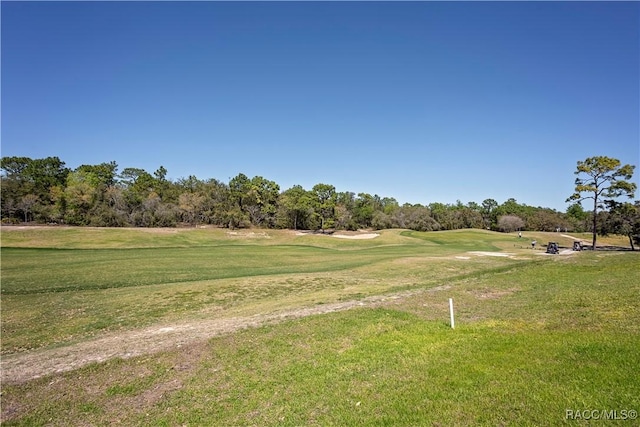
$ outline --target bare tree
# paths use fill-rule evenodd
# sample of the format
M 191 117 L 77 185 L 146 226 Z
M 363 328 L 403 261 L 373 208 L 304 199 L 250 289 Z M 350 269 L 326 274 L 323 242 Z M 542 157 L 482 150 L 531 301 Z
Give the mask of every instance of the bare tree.
M 525 224 L 523 220 L 519 217 L 515 215 L 504 215 L 499 217 L 498 222 L 498 227 L 503 231 L 508 233 L 513 231 L 518 230 L 523 228 Z
M 32 212 L 33 208 L 39 201 L 39 196 L 32 194 L 28 194 L 23 196 L 17 206 L 19 210 L 21 210 L 24 214 L 24 221 L 28 223 L 28 215 Z

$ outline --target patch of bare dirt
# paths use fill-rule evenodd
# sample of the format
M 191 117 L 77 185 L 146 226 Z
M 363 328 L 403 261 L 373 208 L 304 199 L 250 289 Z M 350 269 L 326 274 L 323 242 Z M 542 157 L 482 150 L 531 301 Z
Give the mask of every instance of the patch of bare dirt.
M 0 361 L 1 383 L 21 383 L 51 374 L 71 371 L 94 362 L 100 363 L 115 358 L 125 359 L 177 348 L 203 341 L 216 336 L 233 333 L 240 330 L 308 316 L 341 311 L 363 306 L 374 306 L 427 291 L 436 291 L 447 288 L 441 287 L 428 290 L 417 290 L 388 295 L 367 297 L 361 300 L 353 300 L 307 307 L 301 307 L 283 311 L 246 317 L 237 317 L 213 319 L 152 326 L 147 328 L 105 335 L 94 339 L 62 347 L 34 350 L 30 352 L 4 355 Z
M 581 241 L 584 239 L 574 237 L 566 234 L 561 234 L 561 236 L 566 238 L 571 239 L 575 241 Z

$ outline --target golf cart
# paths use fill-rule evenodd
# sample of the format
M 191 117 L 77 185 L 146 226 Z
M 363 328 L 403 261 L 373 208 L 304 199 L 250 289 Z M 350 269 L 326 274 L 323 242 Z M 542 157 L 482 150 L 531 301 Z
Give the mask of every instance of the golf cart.
M 557 243 L 555 242 L 549 242 L 547 246 L 546 253 L 551 254 L 559 254 L 559 247 Z

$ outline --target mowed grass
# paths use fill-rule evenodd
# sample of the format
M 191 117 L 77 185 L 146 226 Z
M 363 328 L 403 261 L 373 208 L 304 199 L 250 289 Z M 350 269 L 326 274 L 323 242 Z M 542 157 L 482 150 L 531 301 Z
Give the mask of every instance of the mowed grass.
M 2 231 L 2 287 L 2 353 L 7 354 L 80 340 L 108 331 L 138 328 L 161 322 L 225 315 L 252 315 L 299 306 L 333 302 L 414 287 L 439 286 L 442 279 L 494 267 L 500 263 L 475 260 L 467 262 L 451 261 L 451 255 L 471 249 L 493 251 L 513 240 L 514 236 L 474 231 L 449 233 L 449 244 L 443 245 L 438 241 L 440 234 L 433 234 L 434 241 L 426 240 L 423 233 L 387 231 L 372 240 L 351 240 L 315 235 L 298 235 L 289 231 L 228 231 L 216 229 L 137 230 L 49 227 L 4 227 Z
M 207 278 L 184 282 L 138 285 L 125 282 L 117 287 L 75 288 L 48 292 L 17 283 L 11 293 L 5 294 L 5 252 L 3 247 L 3 342 L 6 306 L 26 301 L 16 312 L 27 309 L 29 299 L 40 298 L 41 305 L 63 296 L 90 312 L 95 303 L 107 310 L 134 300 L 143 309 L 144 294 L 159 313 L 142 315 L 138 320 L 147 323 L 174 318 L 219 315 L 229 312 L 264 310 L 306 298 L 317 303 L 399 290 L 414 290 L 410 296 L 390 300 L 381 306 L 321 315 L 237 332 L 179 350 L 125 360 L 113 360 L 17 385 L 3 385 L 2 425 L 322 425 L 585 425 L 594 421 L 566 419 L 567 411 L 614 411 L 628 418 L 606 422 L 612 425 L 636 425 L 627 415 L 640 409 L 640 301 L 639 253 L 584 252 L 570 256 L 543 256 L 522 248 L 513 236 L 476 231 L 454 233 L 383 233 L 380 240 L 337 242 L 325 237 L 309 237 L 301 248 L 319 251 L 311 258 L 324 259 L 327 269 L 298 271 L 293 259 L 293 271 L 269 272 L 269 263 L 244 265 L 249 276 Z M 298 238 L 281 236 L 281 243 L 236 243 L 251 249 L 283 250 Z M 205 295 L 213 288 L 245 295 L 208 301 Z M 454 298 L 457 316 L 455 330 L 448 326 L 448 297 Z M 514 252 L 515 257 L 473 257 L 468 251 L 500 252 Z M 77 314 L 100 320 L 106 313 Z M 104 317 L 105 328 L 115 327 L 111 318 Z M 159 301 L 171 297 L 166 308 Z M 51 345 L 43 329 L 44 345 Z M 99 296 L 112 301 L 99 302 Z

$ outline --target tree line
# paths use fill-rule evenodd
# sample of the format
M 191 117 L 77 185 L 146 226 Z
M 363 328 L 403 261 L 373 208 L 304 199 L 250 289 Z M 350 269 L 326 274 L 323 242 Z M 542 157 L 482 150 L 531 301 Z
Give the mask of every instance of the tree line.
M 283 191 L 277 183 L 261 176 L 249 177 L 242 173 L 225 182 L 215 179 L 202 180 L 192 176 L 175 180 L 167 179 L 167 170 L 161 166 L 152 173 L 139 168 L 127 167 L 120 171 L 115 161 L 70 169 L 57 157 L 34 159 L 26 157 L 2 157 L 0 161 L 1 171 L 1 213 L 3 223 L 33 222 L 92 226 L 173 227 L 183 225 L 197 226 L 206 224 L 231 228 L 255 227 L 316 230 L 340 229 L 344 230 L 402 228 L 425 231 L 479 228 L 504 231 L 527 230 L 550 231 L 563 230 L 580 232 L 592 230 L 591 216 L 579 203 L 573 204 L 564 213 L 548 208 L 527 206 L 511 198 L 501 204 L 492 199 L 465 203 L 399 204 L 396 199 L 366 193 L 340 192 L 331 184 L 319 183 L 307 190 L 298 184 Z

